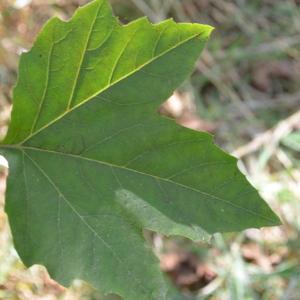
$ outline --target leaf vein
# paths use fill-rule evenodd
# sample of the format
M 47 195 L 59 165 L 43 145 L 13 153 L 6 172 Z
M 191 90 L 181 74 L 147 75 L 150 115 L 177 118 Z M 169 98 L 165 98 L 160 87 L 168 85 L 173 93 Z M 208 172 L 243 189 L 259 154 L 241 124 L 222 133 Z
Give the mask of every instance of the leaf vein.
M 103 7 L 104 1 L 102 1 L 101 5 L 99 5 L 93 21 L 88 33 L 86 42 L 80 60 L 77 71 L 76 75 L 71 92 L 67 105 L 67 111 L 70 110 L 76 89 L 78 85 L 78 81 L 83 63 L 84 61 L 85 55 L 88 49 L 88 45 L 90 41 L 93 31 L 95 25 L 97 20 L 97 18 L 102 7 Z
M 267 217 L 256 212 L 233 203 L 225 199 L 207 192 L 202 191 L 193 187 L 161 177 L 149 173 L 145 173 L 134 169 L 127 168 L 123 166 L 119 166 L 112 163 L 97 160 L 89 158 L 76 155 L 70 154 L 38 148 L 30 147 L 22 147 L 25 149 L 53 154 L 60 155 L 75 159 L 80 159 L 88 161 L 99 164 L 117 168 L 132 172 L 146 176 L 152 177 L 162 181 L 177 185 L 185 189 L 190 190 L 203 195 L 224 203 L 234 208 L 239 209 L 253 215 L 257 216 L 270 222 L 273 222 L 273 220 Z
M 52 55 L 54 47 L 55 44 L 53 43 L 50 48 L 48 57 L 46 75 L 46 81 L 45 86 L 42 97 L 39 104 L 37 113 L 35 118 L 34 118 L 30 133 L 31 136 L 33 132 L 36 129 L 37 123 L 40 117 L 42 109 L 43 106 L 45 101 L 48 89 L 50 74 L 50 70 Z
M 85 219 L 76 209 L 66 197 L 55 183 L 49 176 L 39 165 L 33 158 L 24 151 L 22 149 L 22 151 L 31 161 L 34 165 L 43 175 L 48 181 L 65 202 L 67 205 L 80 220 L 94 235 L 112 254 L 117 260 L 120 264 L 121 265 L 126 266 L 126 270 L 128 275 L 137 283 L 144 292 L 148 293 L 147 289 L 143 286 L 139 280 L 134 275 L 121 258 L 114 250 L 99 234 Z
M 42 127 L 38 130 L 36 132 L 32 133 L 21 142 L 18 144 L 20 145 L 24 144 L 26 142 L 34 136 L 36 135 L 47 128 L 61 119 L 66 115 L 71 112 L 79 108 L 87 102 L 94 99 L 100 99 L 99 95 L 104 92 L 108 90 L 123 80 L 127 79 L 131 76 L 160 58 L 178 47 L 198 37 L 199 37 L 200 34 L 198 33 L 187 39 L 175 45 L 174 46 L 155 57 L 145 63 L 119 79 L 114 82 L 110 85 L 108 85 L 101 90 L 90 96 L 82 101 L 78 104 L 73 106 L 73 107 L 66 111 L 50 122 Z M 142 103 L 134 103 L 137 104 L 144 104 Z

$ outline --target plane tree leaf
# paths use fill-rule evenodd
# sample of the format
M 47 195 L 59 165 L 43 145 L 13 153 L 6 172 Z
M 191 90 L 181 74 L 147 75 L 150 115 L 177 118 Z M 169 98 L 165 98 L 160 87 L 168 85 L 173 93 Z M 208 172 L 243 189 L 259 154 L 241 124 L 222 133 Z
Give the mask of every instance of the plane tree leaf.
M 156 300 L 167 299 L 167 285 L 149 246 L 145 244 L 142 232 L 144 228 L 166 235 L 180 235 L 196 241 L 207 240 L 210 235 L 216 232 L 238 231 L 246 228 L 277 225 L 280 221 L 236 167 L 236 159 L 217 148 L 209 134 L 181 127 L 173 121 L 158 115 L 157 110 L 160 104 L 165 101 L 190 73 L 212 30 L 211 26 L 195 24 L 176 24 L 172 19 L 153 25 L 145 17 L 122 27 L 113 15 L 106 0 L 96 0 L 81 8 L 66 22 L 53 18 L 47 23 L 39 35 L 32 49 L 21 56 L 18 81 L 14 90 L 13 111 L 8 133 L 1 146 L 1 152 L 9 161 L 9 174 L 6 198 L 6 208 L 16 248 L 26 266 L 44 264 L 53 278 L 67 287 L 74 278 L 85 280 L 105 294 L 115 293 L 127 300 Z

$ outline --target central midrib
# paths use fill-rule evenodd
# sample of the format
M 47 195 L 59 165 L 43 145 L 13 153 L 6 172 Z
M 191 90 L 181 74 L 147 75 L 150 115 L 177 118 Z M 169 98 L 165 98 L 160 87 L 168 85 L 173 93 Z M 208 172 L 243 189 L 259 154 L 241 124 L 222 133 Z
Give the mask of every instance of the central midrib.
M 121 264 L 125 265 L 128 272 L 135 282 L 139 283 L 138 284 L 144 292 L 147 292 L 147 290 L 139 281 L 134 275 L 128 267 L 126 263 L 121 258 L 114 250 L 112 246 L 102 238 L 96 230 L 86 221 L 85 221 L 84 217 L 79 214 L 79 213 L 67 198 L 61 191 L 54 182 L 48 175 L 37 163 L 28 153 L 24 153 L 35 166 L 45 177 L 48 181 L 53 187 L 56 191 L 58 193 L 63 196 L 64 201 L 73 212 L 88 229 L 100 240 L 105 247 L 111 251 L 111 252 Z M 24 150 L 23 153 L 25 152 Z
M 137 170 L 122 166 L 117 165 L 113 163 L 92 159 L 87 157 L 83 157 L 78 155 L 66 153 L 45 149 L 33 147 L 25 146 L 21 146 L 15 145 L 17 146 L 0 146 L 0 148 L 11 148 L 16 150 L 25 151 L 27 150 L 40 152 L 58 155 L 68 157 L 68 158 L 79 159 L 99 164 L 108 166 L 114 168 L 125 170 L 129 172 L 133 172 L 141 175 L 151 177 L 161 181 L 167 182 L 192 191 L 222 202 L 230 206 L 244 211 L 257 217 L 264 219 L 273 224 L 275 221 L 263 215 L 257 213 L 249 209 L 242 207 L 231 202 L 225 199 L 215 195 L 200 190 L 190 186 L 188 186 L 179 182 L 148 173 L 145 173 Z M 31 157 L 27 151 L 26 154 Z
M 79 104 L 75 105 L 57 117 L 55 118 L 50 122 L 34 132 L 27 137 L 21 142 L 18 145 L 20 146 L 38 134 L 57 122 L 68 114 L 75 110 L 79 108 L 86 103 L 96 98 L 96 96 L 97 96 L 113 87 L 122 81 L 137 73 L 138 72 L 149 65 L 178 47 L 179 47 L 189 42 L 205 33 L 205 31 L 203 31 L 203 32 L 195 34 L 177 44 L 165 51 L 155 57 L 154 57 L 142 65 L 115 81 L 111 84 L 98 91 L 81 102 Z

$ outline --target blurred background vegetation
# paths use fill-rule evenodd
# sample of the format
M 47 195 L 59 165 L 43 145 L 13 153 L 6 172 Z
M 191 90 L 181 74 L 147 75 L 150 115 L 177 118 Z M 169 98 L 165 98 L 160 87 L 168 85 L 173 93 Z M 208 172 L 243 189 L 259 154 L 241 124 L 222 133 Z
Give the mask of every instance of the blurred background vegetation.
M 198 22 L 213 25 L 216 29 L 191 78 L 161 108 L 161 112 L 176 119 L 178 123 L 196 130 L 210 131 L 219 145 L 240 158 L 240 168 L 265 199 L 280 216 L 283 222 L 283 226 L 258 230 L 248 230 L 242 233 L 215 235 L 209 245 L 194 244 L 182 238 L 168 239 L 156 234 L 148 234 L 155 250 L 161 261 L 161 267 L 178 291 L 178 299 L 248 300 L 253 299 L 276 300 L 300 300 L 300 88 L 300 0 L 111 0 L 115 12 L 124 24 L 142 15 L 147 15 L 151 21 L 156 22 L 171 17 L 180 22 Z M 30 48 L 35 37 L 44 22 L 54 14 L 67 19 L 79 5 L 85 4 L 88 0 L 0 0 L 0 134 L 4 135 L 9 119 L 12 101 L 11 92 L 17 76 L 18 57 L 22 51 Z M 14 249 L 4 209 L 5 170 L 0 177 L 0 299 L 44 300 L 65 299 L 104 299 L 87 284 L 77 281 L 67 290 L 52 281 L 43 268 L 36 266 L 28 270 L 22 265 Z

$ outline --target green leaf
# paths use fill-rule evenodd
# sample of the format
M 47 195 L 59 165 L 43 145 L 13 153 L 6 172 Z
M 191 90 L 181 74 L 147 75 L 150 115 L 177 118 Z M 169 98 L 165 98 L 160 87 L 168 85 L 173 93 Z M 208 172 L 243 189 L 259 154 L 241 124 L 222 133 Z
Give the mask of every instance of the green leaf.
M 38 37 L 31 51 L 22 55 L 19 70 L 19 79 L 14 91 L 14 104 L 9 131 L 1 147 L 1 153 L 8 159 L 10 168 L 6 198 L 6 207 L 17 251 L 26 265 L 41 264 L 46 266 L 51 276 L 64 285 L 69 285 L 74 278 L 84 279 L 105 294 L 113 293 L 129 300 L 167 299 L 167 287 L 151 249 L 145 244 L 142 231 L 146 229 L 168 235 L 181 235 L 196 241 L 207 240 L 211 233 L 242 230 L 249 227 L 269 226 L 279 224 L 279 220 L 238 170 L 236 160 L 215 146 L 210 135 L 189 130 L 157 114 L 158 107 L 190 73 L 212 30 L 210 26 L 195 24 L 176 24 L 172 19 L 152 26 L 145 17 L 122 27 L 114 17 L 106 0 L 97 0 L 78 10 L 70 21 L 64 22 L 56 18 L 49 21 Z
M 283 138 L 281 142 L 287 147 L 295 151 L 300 152 L 300 131 L 296 131 L 296 132 L 291 133 L 284 138 Z

